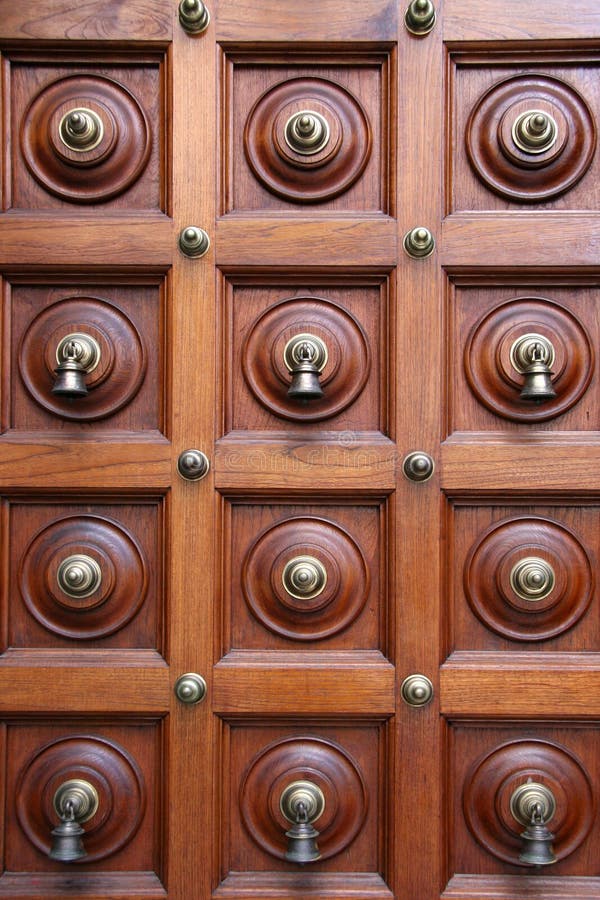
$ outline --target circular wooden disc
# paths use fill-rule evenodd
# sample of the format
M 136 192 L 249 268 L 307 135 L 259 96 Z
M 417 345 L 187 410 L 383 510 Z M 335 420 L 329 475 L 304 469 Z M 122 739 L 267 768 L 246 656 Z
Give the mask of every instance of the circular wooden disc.
M 144 601 L 148 585 L 148 565 L 140 548 L 133 538 L 113 521 L 93 516 L 75 516 L 57 520 L 40 531 L 25 550 L 19 566 L 19 586 L 24 602 L 32 616 L 45 628 L 63 637 L 82 640 L 105 637 L 124 627 L 136 614 Z M 90 596 L 83 599 L 72 598 L 62 591 L 57 580 L 58 568 L 65 559 L 74 554 L 86 554 L 100 566 L 101 584 Z
M 308 518 L 293 518 L 276 525 L 259 536 L 247 554 L 242 571 L 242 586 L 247 604 L 256 619 L 268 629 L 289 639 L 307 641 L 328 638 L 348 627 L 362 611 L 368 595 L 369 587 L 368 567 L 359 547 L 346 531 L 324 519 Z M 285 565 L 293 559 L 305 555 L 313 557 L 324 566 L 327 577 L 326 585 L 318 596 L 310 600 L 295 598 L 286 591 L 282 578 Z
M 318 845 L 323 859 L 327 859 L 347 848 L 361 829 L 367 813 L 368 805 L 367 789 L 357 764 L 341 747 L 330 741 L 310 737 L 298 736 L 275 742 L 262 751 L 251 763 L 241 783 L 239 801 L 242 820 L 251 837 L 263 850 L 280 859 L 284 859 L 287 846 L 286 832 L 291 827 L 279 807 L 281 794 L 287 785 L 298 780 L 311 781 L 321 789 L 325 798 L 325 810 L 313 826 L 319 831 Z
M 123 192 L 134 183 L 146 167 L 150 154 L 152 141 L 150 128 L 143 110 L 129 91 L 115 81 L 103 76 L 82 74 L 62 78 L 44 87 L 31 103 L 23 118 L 21 128 L 21 146 L 23 157 L 31 173 L 46 190 L 63 199 L 79 203 L 89 203 L 107 200 Z M 84 153 L 70 151 L 61 140 L 59 133 L 60 120 L 67 111 L 77 108 L 90 109 L 100 117 L 104 128 L 103 140 L 96 148 Z
M 22 338 L 18 353 L 18 364 L 23 383 L 36 402 L 53 414 L 74 421 L 92 421 L 112 415 L 133 399 L 142 385 L 146 372 L 147 361 L 145 346 L 135 325 L 122 311 L 104 299 L 85 297 L 73 297 L 52 303 L 34 318 Z M 54 370 L 57 364 L 55 352 L 61 337 L 74 332 L 86 333 L 97 340 L 101 351 L 100 365 L 85 379 L 89 394 L 74 401 L 51 393 L 55 378 Z
M 42 748 L 25 764 L 17 783 L 15 800 L 18 821 L 24 833 L 34 846 L 47 855 L 51 844 L 51 830 L 60 822 L 53 806 L 53 798 L 58 786 L 70 779 L 82 779 L 90 783 L 96 790 L 99 800 L 98 811 L 84 825 L 85 834 L 83 838 L 87 856 L 81 861 L 88 863 L 103 859 L 117 851 L 132 840 L 143 819 L 146 803 L 146 791 L 142 775 L 136 763 L 126 751 L 114 742 L 92 735 L 77 734 L 51 742 Z
M 590 166 L 596 148 L 596 128 L 594 118 L 585 100 L 574 88 L 557 78 L 539 75 L 515 75 L 494 84 L 476 103 L 470 115 L 465 135 L 468 158 L 474 170 L 487 187 L 499 194 L 512 200 L 531 202 L 545 201 L 564 193 L 579 181 Z M 558 126 L 557 142 L 544 154 L 529 154 L 518 149 L 509 136 L 513 121 L 524 110 L 522 106 L 552 115 Z
M 247 384 L 258 401 L 278 416 L 296 421 L 311 422 L 329 418 L 341 412 L 355 400 L 364 387 L 369 375 L 371 362 L 367 337 L 357 320 L 345 309 L 332 301 L 311 297 L 300 297 L 279 301 L 262 313 L 251 328 L 242 350 L 242 368 Z M 286 396 L 292 379 L 284 363 L 284 349 L 289 340 L 300 333 L 307 332 L 320 338 L 327 347 L 328 359 L 319 379 L 324 395 L 321 399 L 302 403 Z
M 594 590 L 594 575 L 587 553 L 574 534 L 563 526 L 550 520 L 536 517 L 525 517 L 503 521 L 492 526 L 471 548 L 464 566 L 464 585 L 466 596 L 473 611 L 486 626 L 499 634 L 512 640 L 525 641 L 547 640 L 563 633 L 575 625 L 588 609 Z M 551 565 L 556 580 L 548 596 L 539 601 L 523 600 L 513 589 L 510 578 L 511 571 L 516 564 L 527 557 L 538 557 Z
M 476 841 L 488 852 L 503 861 L 515 865 L 524 865 L 518 861 L 522 846 L 520 835 L 525 827 L 513 817 L 510 808 L 510 799 L 515 789 L 529 780 L 546 785 L 552 792 L 556 801 L 556 810 L 548 826 L 555 836 L 553 844 L 558 861 L 572 853 L 586 838 L 594 822 L 596 803 L 590 776 L 576 757 L 560 745 L 538 740 L 516 740 L 498 747 L 477 762 L 465 780 L 463 791 L 463 810 L 468 827 Z
M 331 81 L 321 78 L 301 76 L 289 79 L 270 88 L 255 103 L 247 118 L 244 134 L 244 150 L 248 164 L 259 181 L 271 192 L 288 200 L 305 203 L 329 200 L 347 190 L 361 175 L 370 157 L 372 142 L 372 135 L 367 116 L 360 103 L 349 91 Z M 330 130 L 330 139 L 326 147 L 313 157 L 293 152 L 284 138 L 285 124 L 292 115 L 305 110 L 314 110 L 327 120 Z
M 589 385 L 594 370 L 594 352 L 592 343 L 583 325 L 568 309 L 549 299 L 521 297 L 500 304 L 484 316 L 473 328 L 466 342 L 464 354 L 464 369 L 470 388 L 478 399 L 495 414 L 516 422 L 536 422 L 551 419 L 567 411 L 579 400 Z M 556 398 L 537 404 L 519 398 L 525 377 L 512 366 L 510 351 L 513 344 L 518 338 L 529 333 L 539 334 L 549 339 L 555 350 L 552 383 L 556 393 Z

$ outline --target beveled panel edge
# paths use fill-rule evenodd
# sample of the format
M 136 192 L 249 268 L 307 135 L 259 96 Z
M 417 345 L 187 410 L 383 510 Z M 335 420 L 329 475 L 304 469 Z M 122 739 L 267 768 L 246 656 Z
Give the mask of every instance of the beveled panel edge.
M 578 900 L 595 900 L 600 894 L 600 878 L 594 877 L 571 876 L 517 875 L 476 875 L 460 874 L 451 878 L 441 896 L 443 900 L 522 900 L 524 893 L 529 887 L 546 900 L 565 900 L 570 896 Z

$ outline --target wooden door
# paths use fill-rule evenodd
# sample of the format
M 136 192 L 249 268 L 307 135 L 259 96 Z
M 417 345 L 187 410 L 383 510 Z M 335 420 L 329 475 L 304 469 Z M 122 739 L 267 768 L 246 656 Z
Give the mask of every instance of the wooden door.
M 599 735 L 598 520 L 599 168 L 598 8 L 594 0 L 527 7 L 515 0 L 418 0 L 408 9 L 384 0 L 221 0 L 206 8 L 193 0 L 55 0 L 26 5 L 0 0 L 2 71 L 2 306 L 0 485 L 2 499 L 0 896 L 30 898 L 285 900 L 484 900 L 579 900 L 600 894 L 598 804 Z

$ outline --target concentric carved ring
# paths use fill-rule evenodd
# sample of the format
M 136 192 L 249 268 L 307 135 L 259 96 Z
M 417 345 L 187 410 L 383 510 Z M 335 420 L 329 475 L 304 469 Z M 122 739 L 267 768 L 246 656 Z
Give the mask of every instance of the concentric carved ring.
M 248 551 L 242 568 L 242 587 L 248 607 L 259 622 L 271 631 L 294 640 L 319 640 L 333 635 L 348 627 L 362 611 L 368 595 L 370 583 L 368 567 L 359 547 L 346 531 L 328 520 L 316 518 L 300 517 L 283 521 L 263 532 Z
M 463 792 L 463 810 L 467 824 L 475 840 L 488 852 L 505 862 L 516 865 L 523 865 L 518 859 L 522 849 L 521 833 L 524 826 L 514 816 L 514 793 L 529 781 L 548 789 L 553 795 L 556 805 L 551 820 L 547 823 L 555 837 L 553 844 L 555 855 L 559 861 L 572 853 L 586 838 L 594 822 L 596 801 L 590 775 L 575 755 L 559 745 L 540 740 L 515 740 L 500 746 L 477 761 L 466 777 Z
M 363 826 L 368 806 L 368 793 L 358 765 L 339 745 L 327 740 L 310 737 L 300 736 L 280 740 L 270 745 L 251 762 L 242 780 L 239 797 L 242 820 L 253 840 L 266 852 L 280 859 L 284 859 L 287 848 L 285 832 L 289 830 L 289 822 L 281 810 L 281 796 L 291 783 L 302 781 L 312 782 L 322 793 L 325 802 L 318 820 L 320 859 L 327 859 L 347 848 Z
M 473 611 L 486 626 L 504 637 L 520 641 L 539 641 L 556 637 L 575 625 L 588 609 L 594 591 L 594 575 L 589 557 L 576 536 L 564 526 L 545 518 L 524 517 L 505 520 L 495 524 L 479 538 L 469 552 L 464 569 L 464 585 L 466 596 Z
M 152 141 L 150 128 L 144 112 L 134 97 L 123 85 L 103 76 L 82 74 L 62 78 L 44 87 L 31 103 L 22 120 L 21 133 L 21 146 L 23 157 L 31 173 L 46 190 L 63 199 L 79 203 L 88 203 L 108 200 L 129 188 L 142 173 L 149 159 Z
M 132 840 L 143 819 L 146 805 L 146 790 L 142 774 L 133 758 L 116 743 L 94 735 L 77 734 L 45 744 L 23 767 L 16 786 L 15 802 L 18 821 L 24 833 L 34 846 L 47 855 L 51 842 L 51 830 L 59 821 L 53 804 L 55 795 L 66 780 L 81 779 L 90 784 L 98 796 L 98 809 L 85 824 L 85 863 L 101 860 L 116 852 Z
M 466 148 L 471 165 L 482 181 L 495 192 L 512 200 L 534 202 L 549 200 L 567 191 L 581 179 L 591 164 L 596 145 L 596 127 L 591 111 L 582 96 L 567 83 L 554 77 L 538 75 L 516 75 L 496 83 L 478 101 L 472 111 L 466 129 Z
M 147 356 L 142 337 L 133 323 L 125 313 L 104 299 L 85 297 L 72 297 L 56 302 L 45 308 L 30 324 L 21 341 L 18 353 L 18 364 L 23 383 L 35 401 L 50 412 L 62 418 L 77 421 L 92 421 L 112 415 L 132 400 L 142 385 L 146 372 Z M 80 332 L 99 348 L 98 362 L 90 369 L 84 381 L 90 393 L 73 403 L 68 399 L 52 393 L 57 365 L 57 351 L 66 336 L 76 336 Z
M 19 569 L 19 585 L 24 602 L 32 616 L 46 629 L 63 637 L 82 640 L 104 637 L 121 629 L 135 616 L 144 601 L 148 585 L 148 564 L 141 549 L 132 536 L 111 520 L 92 516 L 74 516 L 55 521 L 37 534 L 23 553 Z
M 267 309 L 254 323 L 242 347 L 242 367 L 245 379 L 255 398 L 277 416 L 296 421 L 309 422 L 319 421 L 336 415 L 349 406 L 359 395 L 366 383 L 370 372 L 371 359 L 366 335 L 357 320 L 345 309 L 332 301 L 313 297 L 299 297 L 280 301 Z M 308 332 L 325 346 L 327 356 L 319 379 L 323 394 L 323 398 L 311 400 L 310 405 L 301 405 L 287 394 L 292 379 L 286 363 L 285 351 L 291 340 L 299 335 Z
M 372 135 L 367 116 L 358 100 L 343 87 L 326 79 L 303 76 L 289 79 L 270 88 L 258 99 L 247 118 L 244 134 L 244 149 L 247 161 L 254 174 L 266 188 L 280 197 L 297 202 L 315 202 L 328 200 L 347 190 L 361 175 L 370 157 L 372 142 Z
M 584 326 L 569 310 L 552 300 L 541 298 L 520 297 L 501 304 L 490 311 L 474 326 L 466 342 L 464 354 L 464 367 L 469 386 L 477 398 L 495 414 L 516 422 L 535 422 L 551 419 L 567 411 L 581 398 L 588 386 L 594 370 L 594 352 L 592 342 Z M 521 339 L 534 335 L 550 342 L 554 352 L 552 363 L 552 385 L 557 395 L 538 406 L 520 398 L 525 378 L 513 349 Z

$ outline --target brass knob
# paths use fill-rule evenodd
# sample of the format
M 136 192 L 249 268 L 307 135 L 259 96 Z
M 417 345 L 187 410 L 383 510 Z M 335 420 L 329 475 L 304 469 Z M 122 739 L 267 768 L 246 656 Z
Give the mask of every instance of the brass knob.
M 325 798 L 320 788 L 312 782 L 307 780 L 298 780 L 288 785 L 283 791 L 280 798 L 280 809 L 285 818 L 294 825 L 286 834 L 288 838 L 288 847 L 285 857 L 288 861 L 297 863 L 301 865 L 318 860 L 321 854 L 316 843 L 319 832 L 313 827 L 313 823 L 320 817 L 325 808 Z
M 510 807 L 513 817 L 522 825 L 526 826 L 521 835 L 523 843 L 519 861 L 525 865 L 540 866 L 553 864 L 556 860 L 552 845 L 555 836 L 547 829 L 547 822 L 552 819 L 556 809 L 556 802 L 552 791 L 543 784 L 534 782 L 530 778 L 527 783 L 521 785 L 514 790 L 510 799 Z
M 102 140 L 104 133 L 104 125 L 99 115 L 92 110 L 82 107 L 78 107 L 67 112 L 61 119 L 59 126 L 59 135 L 62 142 L 69 150 L 77 152 L 86 152 L 95 148 Z
M 328 352 L 325 343 L 317 336 L 307 333 L 301 333 L 290 339 L 285 346 L 283 354 L 284 363 L 293 379 L 288 390 L 288 396 L 293 399 L 304 401 L 321 398 L 324 394 L 319 381 L 319 376 L 322 372 L 328 360 Z
M 543 335 L 528 333 L 517 339 L 513 344 L 510 351 L 510 356 L 512 364 L 519 373 L 524 375 L 524 383 L 520 395 L 521 399 L 538 403 L 553 399 L 556 395 L 551 379 L 553 374 L 551 367 L 555 357 L 555 352 L 552 343 Z
M 510 573 L 510 584 L 515 593 L 522 599 L 532 602 L 536 602 L 544 599 L 552 592 L 555 582 L 555 575 L 552 566 L 542 558 L 536 557 L 526 557 L 515 564 Z
M 322 593 L 327 583 L 327 573 L 323 564 L 316 558 L 309 556 L 298 556 L 289 561 L 285 566 L 282 575 L 283 586 L 290 596 L 300 599 L 312 599 Z
M 414 707 L 422 707 L 428 704 L 433 698 L 434 692 L 433 685 L 429 678 L 421 674 L 411 674 L 404 679 L 401 686 L 401 694 L 402 698 L 407 705 Z
M 186 704 L 192 705 L 200 702 L 205 698 L 207 691 L 207 685 L 205 680 L 202 676 L 195 673 L 186 673 L 178 678 L 174 686 L 174 692 L 178 700 Z
M 51 391 L 54 395 L 74 399 L 88 395 L 88 390 L 85 380 L 85 375 L 91 373 L 99 364 L 101 356 L 100 344 L 92 336 L 78 332 L 69 334 L 62 338 L 57 347 L 56 354 L 57 366 L 55 370 L 56 379 Z
M 284 131 L 286 143 L 294 151 L 303 155 L 312 155 L 321 151 L 328 144 L 330 137 L 330 129 L 327 120 L 318 112 L 311 110 L 303 110 L 296 113 L 288 119 Z
M 423 259 L 431 255 L 435 247 L 435 241 L 429 229 L 423 226 L 417 226 L 405 234 L 403 244 L 406 253 L 413 258 L 418 259 Z
M 74 554 L 63 560 L 59 566 L 57 573 L 57 581 L 60 588 L 65 595 L 75 599 L 84 599 L 91 595 L 100 587 L 102 580 L 101 568 L 94 558 L 84 554 Z
M 407 479 L 417 483 L 426 481 L 433 476 L 434 468 L 434 462 L 431 456 L 422 451 L 414 451 L 407 455 L 403 462 L 403 473 Z
M 81 823 L 86 822 L 94 816 L 98 809 L 99 801 L 97 792 L 93 785 L 82 779 L 71 779 L 62 783 L 56 791 L 53 800 L 53 805 L 56 813 L 60 819 L 60 823 L 52 832 L 52 844 L 48 855 L 51 859 L 62 862 L 72 862 L 87 856 L 82 840 L 83 830 Z
M 206 6 L 201 0 L 181 0 L 178 11 L 180 24 L 186 32 L 193 34 L 197 34 L 205 31 L 209 24 L 210 20 L 210 15 Z
M 552 116 L 539 110 L 528 110 L 517 117 L 512 128 L 512 137 L 515 144 L 519 149 L 529 154 L 540 154 L 545 152 L 553 146 L 557 139 L 558 130 L 556 122 Z
M 412 0 L 405 14 L 405 23 L 407 30 L 413 34 L 420 36 L 427 34 L 433 29 L 436 21 L 436 14 L 435 9 L 431 0 Z
M 210 247 L 210 238 L 205 230 L 196 226 L 188 226 L 181 231 L 178 242 L 181 252 L 186 256 L 193 258 L 199 258 L 205 255 L 208 251 Z
M 210 468 L 210 463 L 206 454 L 201 451 L 194 449 L 190 449 L 181 453 L 178 459 L 177 467 L 179 475 L 186 480 L 194 481 L 199 480 L 206 476 Z

